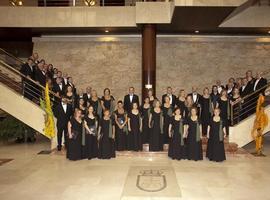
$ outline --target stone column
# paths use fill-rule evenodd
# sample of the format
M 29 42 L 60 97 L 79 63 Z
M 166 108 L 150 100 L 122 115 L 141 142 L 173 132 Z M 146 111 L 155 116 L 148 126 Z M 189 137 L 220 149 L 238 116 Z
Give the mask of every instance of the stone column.
M 156 92 L 156 26 L 152 24 L 144 24 L 142 28 L 142 104 L 144 99 L 147 95 L 148 89 L 152 88 L 154 92 L 154 96 Z

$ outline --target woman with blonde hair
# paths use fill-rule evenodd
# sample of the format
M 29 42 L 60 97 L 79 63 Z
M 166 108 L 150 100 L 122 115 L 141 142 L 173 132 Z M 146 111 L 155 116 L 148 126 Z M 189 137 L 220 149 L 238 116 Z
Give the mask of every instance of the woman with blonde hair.
M 164 120 L 162 111 L 161 106 L 161 104 L 159 100 L 155 99 L 153 103 L 153 109 L 151 112 L 149 119 L 149 128 L 151 128 L 151 133 L 149 147 L 149 151 L 162 151 L 163 149 L 163 126 Z

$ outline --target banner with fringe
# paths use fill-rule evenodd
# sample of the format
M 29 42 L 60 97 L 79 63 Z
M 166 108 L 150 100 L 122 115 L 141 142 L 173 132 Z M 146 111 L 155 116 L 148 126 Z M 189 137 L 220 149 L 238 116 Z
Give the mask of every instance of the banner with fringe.
M 54 117 L 52 109 L 50 97 L 49 92 L 49 87 L 47 82 L 46 84 L 44 96 L 44 100 L 42 99 L 40 99 L 40 104 L 41 108 L 45 111 L 45 125 L 44 132 L 47 137 L 51 139 L 55 136 L 55 126 Z

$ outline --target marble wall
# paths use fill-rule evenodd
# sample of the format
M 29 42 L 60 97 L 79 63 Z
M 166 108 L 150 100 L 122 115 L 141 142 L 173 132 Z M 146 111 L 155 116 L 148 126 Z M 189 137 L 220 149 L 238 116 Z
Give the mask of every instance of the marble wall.
M 157 95 L 159 96 L 165 92 L 167 86 L 172 86 L 177 94 L 179 89 L 183 88 L 190 92 L 192 85 L 197 86 L 201 90 L 206 86 L 211 86 L 217 79 L 221 79 L 224 83 L 230 76 L 239 77 L 243 76 L 246 70 L 250 69 L 254 71 L 261 70 L 268 70 L 270 61 L 270 45 L 269 40 L 246 39 L 230 38 L 209 38 L 197 39 L 185 37 L 186 38 L 158 38 L 157 47 Z M 111 88 L 113 94 L 117 99 L 126 94 L 129 86 L 135 86 L 137 94 L 141 94 L 141 43 L 140 38 L 134 38 L 115 41 L 76 41 L 38 40 L 34 41 L 34 51 L 38 52 L 49 63 L 53 63 L 55 67 L 59 68 L 73 77 L 78 88 L 84 88 L 89 85 L 98 90 L 99 95 L 101 95 L 105 86 Z

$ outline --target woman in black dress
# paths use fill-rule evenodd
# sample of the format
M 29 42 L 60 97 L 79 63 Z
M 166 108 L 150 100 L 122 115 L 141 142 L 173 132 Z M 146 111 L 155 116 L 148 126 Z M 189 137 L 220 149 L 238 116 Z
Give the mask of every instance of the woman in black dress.
M 202 137 L 201 130 L 201 126 L 198 115 L 197 114 L 197 108 L 195 107 L 194 106 L 191 110 L 191 115 L 187 120 L 186 124 L 187 144 L 187 158 L 190 160 L 198 161 L 199 160 L 203 160 L 203 156 L 202 143 L 201 139 Z
M 202 125 L 202 135 L 205 136 L 207 135 L 207 129 L 210 122 L 210 119 L 213 112 L 213 105 L 210 96 L 208 87 L 203 90 L 203 93 L 200 104 L 201 104 L 201 112 L 200 117 Z
M 136 151 L 141 151 L 142 149 L 141 135 L 142 125 L 142 121 L 140 113 L 138 107 L 137 103 L 133 103 L 131 112 L 128 115 L 128 122 L 129 138 L 129 143 L 131 144 L 130 149 Z
M 177 107 L 174 112 L 174 115 L 171 120 L 169 127 L 169 135 L 171 139 L 168 152 L 168 156 L 172 158 L 172 159 L 176 159 L 178 160 L 187 158 L 186 157 L 184 140 L 185 126 L 185 121 L 181 114 L 181 112 L 180 108 Z
M 98 115 L 99 118 L 103 117 L 102 116 L 102 108 L 100 99 L 98 98 L 96 90 L 91 90 L 91 96 L 89 101 L 91 106 L 93 106 L 95 115 Z
M 99 154 L 98 158 L 103 159 L 109 159 L 115 157 L 115 148 L 114 144 L 115 132 L 115 127 L 113 121 L 113 120 L 110 115 L 110 111 L 108 110 L 104 110 L 103 113 L 104 115 L 101 119 L 99 125 L 98 135 L 99 143 Z
M 212 87 L 212 91 L 210 95 L 211 100 L 213 105 L 213 108 L 217 108 L 218 101 L 220 97 L 218 92 L 218 88 L 217 85 L 213 85 Z
M 126 150 L 127 146 L 127 136 L 128 132 L 127 127 L 127 115 L 123 107 L 123 103 L 122 101 L 118 101 L 117 105 L 117 109 L 114 113 L 115 125 L 115 142 L 116 150 L 118 151 L 122 151 Z
M 191 110 L 194 106 L 194 103 L 191 95 L 188 95 L 186 98 L 185 106 L 185 110 L 186 114 L 185 112 L 185 118 L 188 119 L 191 115 Z
M 151 129 L 151 133 L 149 147 L 149 151 L 162 151 L 163 149 L 163 124 L 164 122 L 163 115 L 161 107 L 161 104 L 159 100 L 155 100 L 153 104 L 154 107 L 150 115 L 149 120 L 149 126 Z
M 75 96 L 76 97 L 71 86 L 67 86 L 66 91 L 66 95 L 65 96 L 67 99 L 68 103 L 72 105 L 72 108 L 74 112 L 75 106 L 75 98 L 76 100 Z
M 158 99 L 154 96 L 154 92 L 153 89 L 149 89 L 148 92 L 148 96 L 150 103 L 151 107 L 153 107 L 154 100 Z
M 241 113 L 241 104 L 239 103 L 242 99 L 241 98 L 239 89 L 235 87 L 233 90 L 233 95 L 232 95 L 230 103 L 232 107 L 231 110 L 232 108 L 231 112 L 231 115 L 235 116 L 239 116 L 235 118 L 233 118 L 233 124 L 235 124 L 240 121 Z
M 224 145 L 224 139 L 226 136 L 226 129 L 223 124 L 222 120 L 220 116 L 220 109 L 218 108 L 217 107 L 214 111 L 214 115 L 212 118 L 208 127 L 208 131 L 207 135 L 208 139 L 207 151 L 206 156 L 209 160 L 219 162 L 226 160 L 225 150 Z
M 67 158 L 70 160 L 80 160 L 82 157 L 82 134 L 83 124 L 81 116 L 81 110 L 79 109 L 75 109 L 74 115 L 70 120 L 68 123 L 68 132 L 67 151 Z
M 115 100 L 113 96 L 112 96 L 109 88 L 105 88 L 104 91 L 104 96 L 102 96 L 101 101 L 101 105 L 103 110 L 103 114 L 105 110 L 109 110 L 111 117 L 115 109 L 115 105 L 113 104 L 115 104 L 114 100 Z
M 228 136 L 229 132 L 229 127 L 230 111 L 230 105 L 229 100 L 227 96 L 227 92 L 225 89 L 221 91 L 220 99 L 218 101 L 218 105 L 217 105 L 220 110 L 220 116 L 226 129 L 226 133 Z
M 85 136 L 85 158 L 91 159 L 93 158 L 97 158 L 98 154 L 98 143 L 97 139 L 98 123 L 98 117 L 94 114 L 94 110 L 93 106 L 90 105 L 88 109 L 88 114 L 84 117 L 86 133 Z
M 142 142 L 143 144 L 148 143 L 149 143 L 150 137 L 149 119 L 149 118 L 151 110 L 150 102 L 149 97 L 146 97 L 144 101 L 144 103 L 141 107 L 142 119 Z
M 186 100 L 186 95 L 185 90 L 181 89 L 179 92 L 179 95 L 177 99 L 176 100 L 176 105 L 179 109 L 180 108 L 182 115 L 183 118 L 185 118 L 187 113 L 185 104 Z
M 164 105 L 163 103 L 162 110 L 164 119 L 163 128 L 164 144 L 169 144 L 169 140 L 170 140 L 168 131 L 169 129 L 170 120 L 173 114 L 173 109 L 170 103 L 170 98 L 169 96 L 165 96 L 164 101 Z
M 81 116 L 83 120 L 84 116 L 86 116 L 87 110 L 84 105 L 85 103 L 83 98 L 81 98 L 79 99 L 79 103 L 78 107 L 81 111 Z

